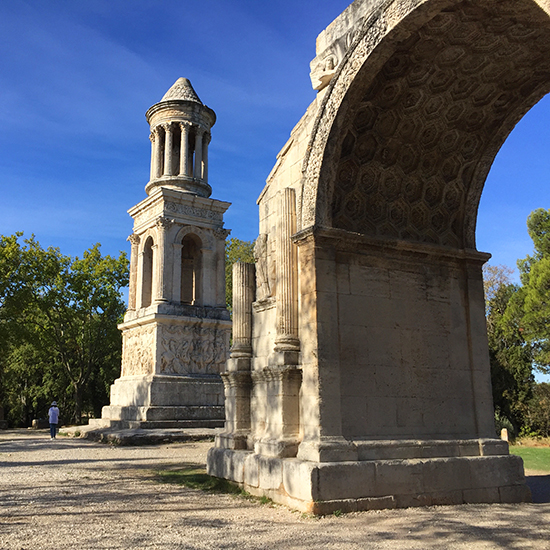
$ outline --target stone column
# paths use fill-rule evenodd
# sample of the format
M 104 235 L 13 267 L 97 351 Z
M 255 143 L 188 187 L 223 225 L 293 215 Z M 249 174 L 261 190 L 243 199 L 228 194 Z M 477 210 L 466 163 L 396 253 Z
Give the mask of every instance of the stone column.
M 222 376 L 224 382 L 226 421 L 225 431 L 218 436 L 215 444 L 219 447 L 234 449 L 247 449 L 251 426 L 250 409 L 250 402 L 252 383 L 251 375 L 252 339 L 252 305 L 255 293 L 255 264 L 237 262 L 233 266 L 233 344 L 227 370 Z
M 153 128 L 152 134 L 154 137 L 153 158 L 152 179 L 159 179 L 162 175 L 162 166 L 161 143 L 161 138 L 159 128 Z
M 181 288 L 182 266 L 182 249 L 183 247 L 181 242 L 177 243 L 173 243 L 172 248 L 173 252 L 172 255 L 173 261 L 172 284 L 171 299 L 176 303 L 180 303 L 182 298 L 181 297 Z
M 277 286 L 276 300 L 277 320 L 277 332 L 274 351 L 279 354 L 283 354 L 283 364 L 297 364 L 300 345 L 298 336 L 297 249 L 291 238 L 296 231 L 296 212 L 295 191 L 291 188 L 285 188 L 280 193 L 278 204 L 279 208 L 277 228 L 276 266 Z
M 205 133 L 203 139 L 203 149 L 202 153 L 203 169 L 202 178 L 205 183 L 208 183 L 208 147 L 211 140 L 211 133 Z
M 215 244 L 213 248 L 209 248 L 203 247 L 201 250 L 201 276 L 201 301 L 200 305 L 211 306 L 216 306 L 216 289 L 215 285 L 216 277 L 216 265 Z
M 189 135 L 190 123 L 184 122 L 180 122 L 181 134 L 180 157 L 180 167 L 179 172 L 180 176 L 190 176 L 189 163 Z
M 156 138 L 154 131 L 151 131 L 149 138 L 151 142 L 151 155 L 150 176 L 150 180 L 152 181 L 157 178 L 156 177 L 156 149 L 155 136 Z
M 254 300 L 255 282 L 255 264 L 238 262 L 233 265 L 233 344 L 231 350 L 231 358 L 246 357 L 250 358 L 252 353 L 251 340 L 252 342 L 252 304 Z
M 159 302 L 165 302 L 169 300 L 166 276 L 168 264 L 166 241 L 166 234 L 171 226 L 172 225 L 172 221 L 166 218 L 160 218 L 156 221 L 157 233 L 158 237 L 157 242 L 157 249 L 155 270 L 156 278 L 156 284 L 154 301 Z
M 139 253 L 138 248 L 140 240 L 140 237 L 134 233 L 127 238 L 131 243 L 130 277 L 129 284 L 129 301 L 128 310 L 136 310 L 137 277 L 138 269 L 138 255 Z
M 173 176 L 173 139 L 172 126 L 169 122 L 168 124 L 164 125 L 165 132 L 164 171 L 165 176 Z
M 204 130 L 197 128 L 195 139 L 195 159 L 194 174 L 194 178 L 198 179 L 202 179 L 202 146 Z
M 230 235 L 231 231 L 226 229 L 219 229 L 214 231 L 214 235 L 216 239 L 214 247 L 216 258 L 216 274 L 213 283 L 216 289 L 216 299 L 215 303 L 216 307 L 226 307 L 225 275 L 225 243 L 228 236 Z
M 300 426 L 300 414 L 299 401 L 302 373 L 299 363 L 300 343 L 298 337 L 297 250 L 291 238 L 296 231 L 296 215 L 295 192 L 290 188 L 285 188 L 279 194 L 277 204 L 278 208 L 276 234 L 276 313 L 277 319 L 274 351 L 269 358 L 267 367 L 252 373 L 255 390 L 266 399 L 265 431 L 261 439 L 254 444 L 255 452 L 266 456 L 295 457 L 298 450 Z
M 143 272 L 144 258 L 145 254 L 143 250 L 140 252 L 138 252 L 137 266 L 136 289 L 136 309 L 140 309 L 145 306 L 143 306 L 143 287 L 144 281 Z

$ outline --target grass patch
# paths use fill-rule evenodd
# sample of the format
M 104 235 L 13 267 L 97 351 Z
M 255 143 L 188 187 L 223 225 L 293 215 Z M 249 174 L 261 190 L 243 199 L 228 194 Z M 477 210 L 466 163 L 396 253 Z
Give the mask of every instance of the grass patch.
M 550 472 L 550 447 L 535 447 L 520 445 L 514 445 L 509 447 L 511 453 L 519 456 L 523 459 L 525 468 L 527 469 L 545 472 Z
M 266 496 L 258 497 L 252 495 L 244 490 L 236 483 L 223 479 L 214 477 L 207 474 L 205 468 L 199 468 L 195 465 L 189 465 L 182 468 L 171 470 L 156 471 L 156 478 L 159 483 L 167 483 L 181 485 L 189 488 L 196 489 L 208 492 L 230 494 L 265 505 L 273 506 L 274 502 Z
M 158 471 L 157 476 L 159 482 L 181 485 L 190 488 L 197 489 L 209 492 L 214 492 L 236 494 L 240 494 L 244 492 L 238 485 L 227 480 L 214 477 L 207 474 L 205 469 L 200 468 L 194 467 L 186 467 L 181 469 Z

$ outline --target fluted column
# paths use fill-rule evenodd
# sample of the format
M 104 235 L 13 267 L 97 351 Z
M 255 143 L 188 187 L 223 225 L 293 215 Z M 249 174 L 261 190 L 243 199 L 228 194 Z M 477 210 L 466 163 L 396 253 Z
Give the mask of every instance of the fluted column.
M 252 352 L 252 304 L 254 300 L 255 282 L 255 265 L 250 263 L 236 262 L 233 266 L 233 280 L 232 284 L 233 292 L 233 345 L 231 349 L 231 358 L 244 357 L 250 357 Z
M 180 157 L 180 165 L 179 172 L 180 176 L 190 176 L 189 161 L 189 134 L 190 124 L 186 122 L 180 122 L 181 134 Z
M 224 382 L 226 422 L 225 431 L 218 435 L 215 446 L 233 449 L 247 449 L 251 425 L 251 398 L 252 380 L 251 376 L 252 340 L 252 305 L 255 293 L 255 264 L 238 262 L 233 265 L 233 344 L 227 366 L 227 372 L 222 373 L 222 378 Z
M 153 158 L 152 179 L 159 179 L 162 175 L 162 166 L 161 143 L 161 137 L 160 133 L 159 128 L 154 128 L 152 132 L 153 138 L 153 152 L 152 154 Z
M 296 231 L 296 206 L 294 189 L 286 188 L 280 192 L 279 201 L 279 211 L 277 227 L 276 265 L 277 281 L 276 307 L 277 311 L 277 335 L 275 341 L 275 352 L 294 352 L 299 351 L 298 326 L 297 266 L 297 250 L 291 238 Z
M 208 183 L 208 150 L 209 144 L 211 140 L 211 133 L 205 133 L 203 139 L 203 154 L 202 152 L 203 169 L 202 178 L 205 183 Z
M 204 130 L 197 128 L 195 139 L 195 157 L 194 176 L 197 180 L 202 178 L 202 147 Z
M 155 159 L 156 160 L 155 154 L 156 154 L 155 134 L 154 131 L 151 131 L 149 138 L 151 142 L 151 154 L 150 175 L 150 179 L 151 181 L 155 179 L 156 179 L 156 175 L 155 171 L 156 165 Z
M 166 236 L 167 232 L 172 225 L 172 221 L 166 218 L 160 218 L 156 221 L 158 240 L 157 238 L 156 271 L 156 286 L 155 301 L 160 302 L 164 302 L 168 301 L 168 291 L 166 277 L 167 270 L 166 268 L 168 264 L 167 257 Z
M 172 126 L 169 122 L 168 124 L 164 125 L 165 133 L 165 144 L 164 171 L 164 176 L 173 176 L 173 139 Z
M 128 310 L 136 310 L 137 277 L 138 271 L 138 256 L 139 252 L 138 247 L 139 247 L 140 237 L 134 233 L 127 238 L 131 244 L 130 276 L 129 285 L 129 299 Z

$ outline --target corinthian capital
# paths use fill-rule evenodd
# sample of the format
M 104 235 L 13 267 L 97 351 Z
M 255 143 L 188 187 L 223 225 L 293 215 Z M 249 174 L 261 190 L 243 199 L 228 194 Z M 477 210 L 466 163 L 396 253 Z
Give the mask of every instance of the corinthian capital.
M 162 217 L 157 219 L 155 223 L 156 225 L 159 229 L 168 230 L 174 222 L 174 220 L 168 218 Z
M 137 234 L 133 233 L 126 239 L 132 244 L 130 245 L 135 246 L 139 245 L 140 239 L 140 238 Z
M 218 229 L 213 231 L 214 236 L 218 239 L 223 240 L 224 240 L 228 237 L 231 232 L 231 230 L 225 229 Z

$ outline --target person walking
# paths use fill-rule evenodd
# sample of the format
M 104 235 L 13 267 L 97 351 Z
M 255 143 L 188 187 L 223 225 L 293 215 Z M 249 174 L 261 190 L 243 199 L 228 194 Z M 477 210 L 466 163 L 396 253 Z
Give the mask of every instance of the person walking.
M 53 401 L 51 406 L 48 412 L 50 429 L 50 433 L 51 439 L 56 439 L 56 434 L 59 416 L 59 409 L 57 406 L 57 402 Z

